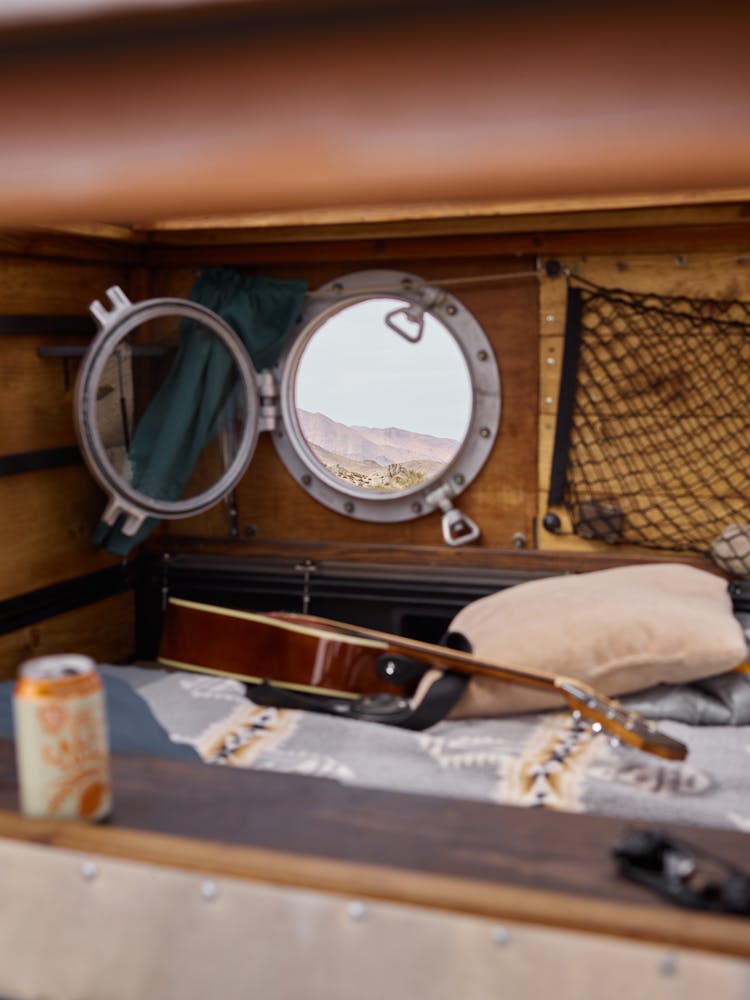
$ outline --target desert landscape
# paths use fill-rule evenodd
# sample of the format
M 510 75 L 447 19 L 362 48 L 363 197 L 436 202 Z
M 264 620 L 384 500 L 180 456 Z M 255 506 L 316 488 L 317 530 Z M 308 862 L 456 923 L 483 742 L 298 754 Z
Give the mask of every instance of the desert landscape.
M 297 413 L 302 434 L 318 462 L 332 474 L 347 483 L 364 489 L 391 492 L 412 488 L 429 481 L 441 472 L 455 455 L 460 445 L 459 441 L 449 438 L 442 438 L 394 427 L 378 428 L 346 425 L 333 420 L 323 414 L 298 409 Z

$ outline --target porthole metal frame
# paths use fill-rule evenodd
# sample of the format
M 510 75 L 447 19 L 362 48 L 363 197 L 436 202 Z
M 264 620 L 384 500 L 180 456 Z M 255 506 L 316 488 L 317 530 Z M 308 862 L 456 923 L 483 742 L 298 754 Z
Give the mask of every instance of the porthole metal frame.
M 132 303 L 121 289 L 116 286 L 106 292 L 112 307 L 109 311 L 100 301 L 93 302 L 89 308 L 100 329 L 86 354 L 78 374 L 75 391 L 74 417 L 83 455 L 90 472 L 109 497 L 109 502 L 102 516 L 104 522 L 113 526 L 123 515 L 122 533 L 133 536 L 147 517 L 162 519 L 180 519 L 201 513 L 216 505 L 237 485 L 249 465 L 257 443 L 259 403 L 256 386 L 257 375 L 242 341 L 227 323 L 206 307 L 184 299 L 163 297 Z M 104 367 L 122 340 L 136 328 L 153 319 L 172 318 L 176 316 L 200 323 L 218 337 L 239 369 L 239 384 L 246 410 L 245 427 L 239 441 L 237 454 L 219 479 L 208 489 L 190 498 L 176 501 L 159 500 L 142 493 L 129 484 L 112 466 L 97 430 L 96 392 Z
M 258 375 L 240 338 L 225 321 L 210 309 L 185 299 L 164 297 L 133 303 L 117 285 L 107 291 L 111 309 L 96 300 L 89 308 L 100 329 L 83 359 L 76 384 L 74 414 L 81 450 L 91 473 L 110 499 L 101 520 L 112 525 L 122 516 L 121 531 L 133 536 L 146 518 L 177 519 L 200 514 L 217 504 L 237 486 L 251 462 L 260 430 L 270 430 L 275 448 L 289 472 L 316 501 L 344 516 L 371 522 L 389 523 L 414 519 L 442 509 L 444 537 L 448 544 L 462 544 L 478 536 L 477 526 L 453 507 L 452 501 L 471 484 L 489 457 L 499 430 L 501 410 L 501 377 L 491 344 L 474 316 L 455 296 L 411 273 L 389 270 L 351 272 L 324 285 L 309 297 L 276 365 Z M 325 470 L 311 451 L 299 426 L 294 399 L 294 382 L 305 347 L 324 323 L 343 308 L 376 297 L 397 299 L 432 316 L 450 332 L 466 364 L 472 389 L 471 411 L 465 436 L 450 464 L 425 483 L 393 493 L 368 492 L 345 483 Z M 178 317 L 195 320 L 214 333 L 228 350 L 239 371 L 247 419 L 233 461 L 212 487 L 191 498 L 174 501 L 158 500 L 135 489 L 112 466 L 97 429 L 96 390 L 106 364 L 120 342 L 137 327 L 153 319 Z M 268 417 L 269 378 L 277 395 L 275 416 Z M 471 530 L 461 537 L 450 525 L 461 525 L 462 518 Z
M 280 421 L 273 435 L 274 445 L 286 467 L 307 492 L 322 504 L 339 513 L 352 518 L 380 523 L 405 521 L 426 515 L 445 503 L 447 496 L 458 496 L 474 480 L 489 456 L 498 433 L 501 413 L 501 387 L 500 374 L 491 344 L 475 317 L 457 298 L 442 288 L 430 285 L 412 273 L 390 270 L 369 270 L 349 273 L 322 286 L 310 297 L 289 338 L 287 347 L 274 367 L 274 375 L 279 388 Z M 471 413 L 464 438 L 450 463 L 427 482 L 393 493 L 368 492 L 342 482 L 320 464 L 306 442 L 297 417 L 294 396 L 295 379 L 306 345 L 324 323 L 345 308 L 376 297 L 398 299 L 409 305 L 416 305 L 443 325 L 452 336 L 466 363 L 472 390 Z

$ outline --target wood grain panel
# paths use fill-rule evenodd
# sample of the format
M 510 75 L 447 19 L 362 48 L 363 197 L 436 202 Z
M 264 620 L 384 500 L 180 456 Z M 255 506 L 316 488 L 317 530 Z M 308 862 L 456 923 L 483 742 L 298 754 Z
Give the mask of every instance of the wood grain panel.
M 186 870 L 345 894 L 345 898 L 375 898 L 623 937 L 748 957 L 750 942 L 742 919 L 682 910 L 618 876 L 610 851 L 628 825 L 615 818 L 578 815 L 343 786 L 327 779 L 267 773 L 127 754 L 113 756 L 114 813 L 112 823 L 95 825 L 65 821 L 23 819 L 17 813 L 17 794 L 12 745 L 5 739 L 0 744 L 0 836 L 181 868 Z M 674 827 L 664 831 L 742 867 L 746 862 L 746 837 L 734 831 Z
M 103 253 L 101 261 L 84 263 L 73 261 L 42 259 L 18 256 L 0 256 L 0 312 L 12 314 L 86 314 L 91 300 L 102 298 L 107 288 L 115 284 L 124 284 L 127 280 L 127 270 L 121 266 L 107 263 Z
M 118 559 L 95 548 L 88 539 L 104 507 L 104 497 L 83 465 L 0 477 L 0 543 L 3 571 L 0 577 L 0 600 L 36 589 L 112 565 Z
M 57 337 L 26 335 L 19 336 L 7 335 L 0 338 L 0 352 L 3 360 L 0 369 L 0 455 L 72 445 L 77 442 L 73 422 L 73 393 L 72 382 L 77 364 L 76 360 L 69 363 L 70 382 L 66 389 L 63 360 L 39 358 L 39 347 L 59 345 L 61 338 Z M 81 341 L 81 337 L 68 337 L 66 342 Z
M 64 261 L 118 262 L 124 264 L 136 264 L 141 256 L 141 245 L 146 239 L 145 234 L 136 234 L 130 228 L 92 224 L 87 226 L 59 227 L 56 231 L 42 228 L 5 230 L 0 231 L 0 253 L 9 256 L 21 256 L 37 258 L 48 258 Z
M 750 199 L 750 188 L 733 192 L 688 192 L 657 196 L 647 193 L 627 197 L 606 199 L 587 198 L 545 202 L 499 203 L 478 200 L 460 203 L 364 206 L 353 209 L 323 209 L 293 212 L 259 213 L 242 216 L 187 217 L 158 220 L 128 230 L 129 239 L 150 237 L 158 245 L 170 244 L 194 246 L 267 242 L 294 242 L 316 240 L 334 240 L 354 231 L 361 238 L 489 233 L 567 232 L 586 229 L 615 231 L 622 226 L 651 229 L 668 225 L 678 226 L 735 225 L 746 221 L 745 203 Z M 95 227 L 91 227 L 93 237 L 98 234 Z
M 15 676 L 18 665 L 26 659 L 38 656 L 68 652 L 81 653 L 103 663 L 121 663 L 133 658 L 135 647 L 135 617 L 133 592 L 129 591 L 65 613 L 51 617 L 37 623 L 0 636 L 0 678 L 7 679 Z

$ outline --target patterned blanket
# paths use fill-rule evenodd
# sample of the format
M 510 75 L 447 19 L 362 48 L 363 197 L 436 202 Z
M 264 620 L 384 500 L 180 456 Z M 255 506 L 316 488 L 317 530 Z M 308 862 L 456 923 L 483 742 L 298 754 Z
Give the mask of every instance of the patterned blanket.
M 658 719 L 661 729 L 689 746 L 688 760 L 674 763 L 621 745 L 613 746 L 605 735 L 594 735 L 588 726 L 575 722 L 568 712 L 551 712 L 494 719 L 444 721 L 423 732 L 295 710 L 263 707 L 247 699 L 244 686 L 234 680 L 157 668 L 104 666 L 105 677 L 122 679 L 146 704 L 173 744 L 192 747 L 205 763 L 327 778 L 353 785 L 569 811 L 604 814 L 649 822 L 675 822 L 750 831 L 750 673 L 734 673 L 695 685 L 656 689 L 622 700 L 649 718 Z

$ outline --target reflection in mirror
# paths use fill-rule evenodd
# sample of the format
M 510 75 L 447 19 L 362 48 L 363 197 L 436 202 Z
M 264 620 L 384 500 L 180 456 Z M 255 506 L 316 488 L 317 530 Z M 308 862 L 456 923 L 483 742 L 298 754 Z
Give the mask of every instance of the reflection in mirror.
M 185 322 L 181 331 L 177 316 L 142 323 L 118 342 L 105 362 L 96 387 L 96 430 L 112 471 L 140 493 L 158 501 L 174 501 L 193 498 L 214 486 L 234 460 L 248 418 L 239 369 L 227 348 L 212 331 L 193 321 Z
M 375 297 L 343 307 L 315 328 L 300 357 L 294 380 L 294 403 L 297 422 L 308 447 L 318 464 L 349 489 L 388 495 L 420 488 L 437 478 L 453 460 L 466 437 L 472 414 L 473 392 L 469 368 L 454 335 L 439 320 L 405 300 L 393 297 Z

